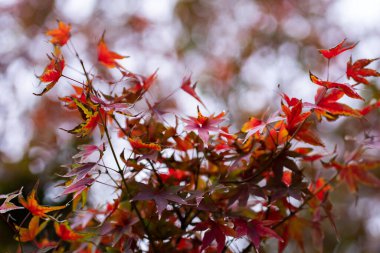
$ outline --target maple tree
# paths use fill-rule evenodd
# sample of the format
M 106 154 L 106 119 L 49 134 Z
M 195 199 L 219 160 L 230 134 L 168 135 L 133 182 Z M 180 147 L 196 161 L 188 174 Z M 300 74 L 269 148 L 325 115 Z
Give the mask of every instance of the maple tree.
M 76 50 L 74 56 L 81 64 L 84 80 L 77 80 L 63 74 L 65 63 L 63 55 L 71 36 L 71 26 L 59 20 L 59 28 L 47 31 L 55 50 L 39 80 L 47 85 L 39 95 L 44 95 L 63 79 L 77 82 L 74 86 L 75 94 L 59 97 L 69 111 L 79 111 L 81 124 L 66 132 L 80 138 L 98 135 L 97 143 L 79 146 L 71 164 L 65 166 L 67 172 L 59 176 L 65 182 L 60 185 L 62 190 L 58 197 L 69 196 L 67 204 L 62 206 L 43 206 L 36 200 L 37 184 L 24 200 L 23 190 L 1 195 L 0 199 L 5 199 L 0 207 L 0 214 L 10 216 L 22 208 L 29 213 L 22 222 L 6 219 L 14 231 L 21 252 L 26 246 L 34 252 L 200 252 L 233 252 L 233 245 L 242 243 L 241 252 L 258 251 L 268 239 L 278 241 L 278 251 L 282 253 L 292 239 L 304 250 L 302 229 L 310 227 L 317 250 L 322 248 L 323 231 L 320 225 L 327 219 L 336 231 L 330 193 L 338 183 L 345 183 L 350 191 L 356 194 L 360 184 L 379 187 L 380 179 L 369 171 L 380 167 L 380 159 L 367 159 L 366 152 L 375 139 L 368 135 L 355 149 L 340 159 L 337 148 L 326 153 L 324 141 L 317 130 L 322 121 L 334 121 L 343 116 L 361 119 L 379 105 L 365 103 L 362 108 L 354 109 L 345 103 L 337 101 L 345 96 L 351 99 L 364 100 L 355 87 L 360 84 L 372 85 L 367 78 L 380 76 L 376 70 L 364 68 L 376 59 L 360 59 L 352 63 L 351 56 L 347 64 L 346 76 L 358 83 L 324 80 L 309 72 L 311 83 L 317 86 L 314 102 L 306 102 L 283 93 L 279 103 L 280 109 L 264 120 L 253 116 L 241 126 L 241 131 L 232 133 L 226 122 L 226 112 L 204 116 L 197 106 L 197 116 L 176 117 L 174 123 L 168 123 L 159 107 L 162 100 L 151 105 L 147 100 L 148 108 L 140 111 L 134 106 L 145 100 L 158 75 L 157 71 L 148 76 L 133 73 L 116 61 L 126 57 L 108 49 L 103 33 L 97 47 L 98 61 L 105 71 L 116 71 L 121 81 L 115 82 L 88 71 Z M 117 197 L 109 201 L 104 208 L 93 209 L 87 203 L 87 192 L 98 182 L 113 188 Z M 191 96 L 205 107 L 190 77 L 185 77 L 176 90 L 168 95 L 164 100 L 182 91 Z M 343 52 L 355 49 L 356 43 L 343 48 L 344 40 L 333 48 L 319 51 L 329 62 Z M 114 137 L 124 141 L 123 147 L 116 146 Z M 106 154 L 112 158 L 112 163 L 105 163 Z M 314 173 L 321 169 L 330 173 Z M 107 85 L 108 90 L 101 87 L 102 83 Z M 18 204 L 12 202 L 18 196 Z

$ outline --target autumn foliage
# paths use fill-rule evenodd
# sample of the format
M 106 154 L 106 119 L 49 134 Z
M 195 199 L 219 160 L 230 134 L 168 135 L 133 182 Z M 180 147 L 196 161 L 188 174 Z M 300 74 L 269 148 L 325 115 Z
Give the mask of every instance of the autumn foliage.
M 253 116 L 240 127 L 241 131 L 233 132 L 226 120 L 226 112 L 209 113 L 189 76 L 185 77 L 176 90 L 161 101 L 152 103 L 147 95 L 158 77 L 158 71 L 146 76 L 131 72 L 119 62 L 126 57 L 108 49 L 104 32 L 94 50 L 90 49 L 104 73 L 115 70 L 121 81 L 115 82 L 88 70 L 78 54 L 65 54 L 65 47 L 72 47 L 68 52 L 77 52 L 70 42 L 71 26 L 59 20 L 58 27 L 47 32 L 54 49 L 44 71 L 38 78 L 44 87 L 38 95 L 44 95 L 65 79 L 73 83 L 74 94 L 58 94 L 66 110 L 78 111 L 78 124 L 66 132 L 80 139 L 98 135 L 97 142 L 78 146 L 79 151 L 65 168 L 65 173 L 57 173 L 64 182 L 58 186 L 62 189 L 58 197 L 67 196 L 67 204 L 59 206 L 43 206 L 36 198 L 37 184 L 25 199 L 23 190 L 1 195 L 0 215 L 10 217 L 21 209 L 27 209 L 29 214 L 23 221 L 6 219 L 14 230 L 20 251 L 42 252 L 233 252 L 238 248 L 241 252 L 258 251 L 269 241 L 277 244 L 278 252 L 283 252 L 290 241 L 296 241 L 300 251 L 304 251 L 304 230 L 312 230 L 316 250 L 323 248 L 323 232 L 321 225 L 326 219 L 335 231 L 333 205 L 329 199 L 336 184 L 344 183 L 354 195 L 362 185 L 380 187 L 380 180 L 370 171 L 380 168 L 380 160 L 367 159 L 366 152 L 373 144 L 373 138 L 367 135 L 357 147 L 340 157 L 341 146 L 328 151 L 318 128 L 322 122 L 334 121 L 342 117 L 352 117 L 359 121 L 379 106 L 379 102 L 372 103 L 366 102 L 358 87 L 366 88 L 372 85 L 372 78 L 380 75 L 377 71 L 368 67 L 375 59 L 348 59 L 346 71 L 347 81 L 325 79 L 309 71 L 310 84 L 317 88 L 314 101 L 307 102 L 282 92 L 278 102 L 279 110 L 262 118 Z M 160 103 L 181 91 L 199 103 L 192 116 L 175 115 L 170 120 L 160 108 Z M 114 189 L 115 195 L 103 208 L 94 208 L 86 202 L 88 191 L 98 182 Z M 336 46 L 318 51 L 328 60 L 328 66 L 343 53 L 355 49 L 356 42 L 344 47 L 345 39 Z M 82 64 L 83 81 L 65 75 L 65 59 L 72 56 Z M 344 97 L 360 101 L 363 107 L 355 109 L 346 103 L 338 101 Z M 147 104 L 147 109 L 138 111 L 137 103 Z M 123 146 L 115 145 L 115 138 L 122 140 Z M 105 156 L 111 157 L 113 162 L 106 164 Z

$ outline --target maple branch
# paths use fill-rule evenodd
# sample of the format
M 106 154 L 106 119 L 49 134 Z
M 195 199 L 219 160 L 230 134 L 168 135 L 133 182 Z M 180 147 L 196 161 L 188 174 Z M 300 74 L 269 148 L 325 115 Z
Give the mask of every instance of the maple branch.
M 84 72 L 87 82 L 91 89 L 92 89 L 91 85 L 91 81 L 88 75 L 88 72 L 87 72 L 85 67 L 84 64 L 83 60 L 81 59 L 77 51 L 76 50 L 74 45 L 72 41 L 70 40 L 69 42 L 71 45 L 75 53 L 75 55 L 79 61 Z
M 65 78 L 80 84 L 83 85 L 85 85 L 83 83 L 76 80 L 72 78 L 62 74 L 61 76 Z
M 155 167 L 150 159 L 146 159 L 150 166 L 151 166 L 152 170 L 155 175 L 160 186 L 160 188 L 164 187 L 164 184 Z
M 327 81 L 329 81 L 329 77 L 330 63 L 330 59 L 329 57 L 327 64 Z
M 204 158 L 204 156 L 201 161 L 199 163 L 196 169 L 195 176 L 195 184 L 194 189 L 197 190 L 198 188 L 199 180 L 199 176 L 201 164 Z M 199 160 L 199 155 L 198 148 L 197 146 L 196 151 L 197 160 Z
M 131 197 L 129 189 L 126 180 L 124 176 L 124 173 L 119 163 L 112 143 L 107 126 L 107 118 L 103 119 L 102 115 L 100 114 L 99 113 L 103 126 L 104 126 L 104 130 L 106 134 L 107 139 L 109 143 L 111 150 L 113 156 L 119 171 L 118 171 L 121 177 L 123 183 L 125 187 L 126 194 L 129 200 Z M 139 220 L 143 227 L 143 229 L 148 238 L 149 241 L 152 246 L 153 252 L 158 252 L 151 234 L 150 233 L 148 227 L 145 223 L 144 219 L 141 214 L 137 207 L 136 203 L 134 201 L 130 201 L 131 205 L 132 208 L 135 212 Z
M 7 219 L 6 217 L 5 219 L 4 214 L 0 214 L 1 219 L 2 219 L 13 232 L 16 233 L 17 239 L 18 237 L 18 242 L 21 252 L 21 253 L 25 252 L 23 250 L 22 242 L 21 244 L 19 229 L 18 231 L 15 226 L 8 221 L 8 218 L 11 217 L 13 219 L 10 215 L 10 213 Z
M 30 215 L 31 213 L 29 212 L 22 221 L 19 226 L 19 230 L 17 232 L 17 236 L 19 240 L 19 244 L 21 252 L 22 253 L 24 253 L 23 247 L 21 243 L 20 231 L 22 226 Z
M 118 189 L 120 187 L 112 185 L 98 180 L 96 180 L 96 182 L 102 184 L 106 186 L 110 186 L 109 187 Z
M 113 115 L 111 116 L 114 121 L 115 121 L 119 128 L 119 130 L 121 130 L 125 136 L 128 136 L 128 134 L 125 130 L 121 125 L 117 119 L 116 119 L 115 115 L 111 114 Z
M 104 161 L 103 157 L 102 160 L 103 164 L 98 164 L 98 166 L 105 168 L 107 172 L 108 169 L 113 171 L 117 173 L 118 173 L 118 171 L 112 168 L 105 165 Z

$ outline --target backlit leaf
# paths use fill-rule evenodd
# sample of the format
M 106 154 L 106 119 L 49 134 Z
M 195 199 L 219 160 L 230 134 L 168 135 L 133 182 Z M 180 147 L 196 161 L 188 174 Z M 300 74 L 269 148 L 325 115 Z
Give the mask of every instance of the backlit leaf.
M 191 76 L 189 76 L 184 78 L 183 77 L 182 86 L 181 84 L 181 89 L 193 97 L 205 107 L 206 107 L 203 102 L 202 102 L 200 98 L 195 91 L 197 84 L 196 82 L 192 84 L 191 80 Z
M 139 139 L 135 138 L 137 139 L 128 138 L 129 141 L 131 146 L 134 150 L 148 149 L 157 151 L 161 151 L 161 146 L 159 144 L 153 143 L 144 143 Z
M 198 112 L 198 114 L 197 118 L 193 117 L 188 117 L 188 119 L 183 119 L 183 120 L 187 125 L 185 126 L 185 130 L 192 131 L 196 130 L 198 132 L 199 136 L 203 141 L 204 143 L 208 143 L 209 137 L 209 132 L 212 131 L 220 131 L 219 124 L 220 123 L 224 120 L 223 118 L 226 112 L 222 112 L 214 117 L 214 113 L 208 117 L 204 116 L 200 111 L 198 106 L 197 108 Z
M 76 181 L 73 182 L 65 188 L 65 190 L 58 196 L 66 195 L 72 193 L 74 193 L 74 198 L 75 198 L 81 193 L 92 185 L 95 181 L 95 179 L 88 177 L 84 177 L 83 179 Z
M 353 63 L 352 62 L 352 57 L 349 58 L 351 59 L 347 62 L 347 66 L 346 73 L 348 79 L 353 78 L 356 82 L 368 85 L 370 84 L 368 80 L 366 78 L 371 76 L 374 77 L 379 77 L 380 73 L 373 69 L 365 68 L 368 65 L 374 61 L 378 60 L 380 58 L 370 59 L 362 59 L 358 60 Z
M 321 80 L 316 76 L 310 72 L 309 71 L 310 78 L 312 82 L 316 84 L 324 87 L 328 89 L 335 88 L 336 88 L 342 91 L 348 96 L 352 98 L 364 100 L 349 84 L 335 83 L 336 82 L 323 81 Z
M 48 83 L 41 93 L 32 93 L 35 95 L 40 96 L 44 94 L 54 87 L 62 75 L 63 70 L 65 66 L 65 62 L 63 56 L 58 56 L 52 55 L 52 57 L 48 56 L 49 60 L 50 58 L 50 63 L 46 66 L 41 76 L 38 77 L 42 83 Z
M 360 183 L 375 187 L 380 187 L 380 179 L 373 174 L 367 171 L 370 170 L 375 169 L 380 167 L 380 161 L 362 161 L 360 162 L 352 161 L 347 164 L 341 164 L 333 161 L 327 166 L 331 166 L 339 171 L 339 178 L 344 181 L 345 181 L 348 187 L 351 192 L 357 192 L 358 188 L 358 183 Z
M 346 39 L 345 39 L 339 43 L 339 44 L 332 48 L 328 49 L 320 49 L 319 51 L 325 58 L 330 59 L 337 56 L 338 55 L 346 51 L 354 48 L 358 43 L 353 44 L 345 47 L 342 45 L 345 43 Z
M 98 44 L 97 49 L 98 56 L 98 60 L 100 63 L 108 68 L 121 67 L 116 61 L 117 60 L 119 60 L 125 58 L 125 56 L 123 56 L 115 52 L 109 50 L 107 45 L 104 40 L 105 33 L 104 32 Z
M 98 124 L 100 122 L 101 118 L 100 113 L 105 112 L 100 109 L 99 110 L 95 110 L 86 104 L 81 102 L 81 101 L 76 98 L 72 98 L 78 110 L 81 114 L 82 117 L 85 121 L 80 124 L 74 128 L 70 130 L 67 130 L 63 129 L 63 130 L 75 135 L 79 137 L 84 137 L 90 134 Z
M 17 206 L 11 202 L 10 201 L 21 194 L 22 192 L 22 188 L 17 192 L 10 193 L 8 194 L 4 194 L 0 195 L 0 199 L 5 199 L 3 203 L 0 207 L 0 214 L 2 214 L 10 211 L 19 209 L 23 209 L 23 207 Z
M 18 196 L 19 203 L 25 207 L 27 209 L 28 209 L 33 216 L 43 217 L 47 217 L 47 213 L 65 208 L 67 206 L 51 206 L 53 207 L 39 205 L 39 204 L 36 199 L 36 191 L 38 186 L 38 182 L 36 184 L 28 196 L 26 200 L 24 198 L 21 194 Z
M 76 241 L 80 240 L 84 238 L 84 235 L 78 233 L 73 231 L 69 226 L 67 223 L 54 223 L 54 226 L 56 234 L 63 240 L 66 241 Z
M 15 226 L 19 233 L 19 235 L 18 236 L 14 236 L 17 241 L 24 242 L 33 241 L 38 234 L 46 227 L 48 220 L 44 222 L 40 225 L 39 222 L 39 216 L 34 216 L 30 221 L 28 227 L 29 228 L 18 227 L 20 226 Z
M 64 46 L 67 42 L 69 39 L 71 35 L 70 33 L 71 29 L 71 25 L 69 24 L 65 24 L 64 22 L 60 21 L 58 21 L 58 28 L 54 29 L 52 29 L 46 32 L 47 35 L 52 37 L 50 41 L 52 44 L 60 46 Z
M 344 92 L 338 89 L 331 89 L 327 90 L 324 88 L 320 88 L 317 92 L 315 99 L 315 104 L 305 102 L 304 105 L 312 108 L 318 119 L 321 120 L 322 116 L 326 117 L 329 120 L 335 120 L 339 116 L 343 116 L 360 117 L 362 116 L 360 112 L 356 110 L 345 104 L 336 102 L 344 96 Z

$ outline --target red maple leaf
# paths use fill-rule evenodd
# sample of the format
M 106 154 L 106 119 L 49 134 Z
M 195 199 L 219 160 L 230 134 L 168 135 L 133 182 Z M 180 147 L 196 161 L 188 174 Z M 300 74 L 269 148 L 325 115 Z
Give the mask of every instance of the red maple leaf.
M 311 122 L 307 120 L 311 113 L 310 111 L 302 112 L 303 108 L 303 104 L 302 101 L 295 98 L 289 99 L 286 95 L 285 100 L 287 105 L 282 102 L 281 106 L 286 118 L 286 128 L 291 136 L 294 136 L 295 139 L 314 145 L 323 146 L 323 144 L 321 140 L 313 127 Z
M 161 180 L 164 184 L 171 183 L 175 185 L 177 185 L 182 181 L 189 179 L 190 174 L 186 171 L 178 169 L 169 168 L 168 172 L 166 173 L 160 173 L 159 176 Z
M 206 107 L 204 103 L 202 102 L 200 98 L 195 91 L 196 85 L 197 87 L 197 82 L 196 82 L 192 84 L 191 80 L 191 76 L 190 76 L 183 78 L 182 85 L 181 84 L 181 89 L 193 97 L 198 101 L 205 107 Z
M 246 140 L 252 135 L 256 134 L 257 132 L 261 134 L 263 133 L 264 129 L 268 128 L 269 130 L 268 126 L 273 123 L 283 120 L 283 117 L 277 116 L 272 116 L 265 120 L 260 120 L 254 117 L 250 117 L 249 120 L 250 121 L 245 122 L 242 127 L 241 130 L 243 133 L 247 133 L 245 140 Z
M 97 164 L 98 163 L 91 162 L 87 162 L 89 163 L 76 164 L 72 164 L 70 170 L 62 177 L 73 177 L 75 176 L 73 183 L 75 183 L 84 178 L 91 172 L 94 170 Z
M 58 99 L 63 102 L 65 103 L 65 107 L 71 110 L 77 109 L 77 106 L 73 100 L 73 98 L 75 98 L 79 100 L 83 103 L 86 103 L 86 95 L 85 95 L 83 87 L 78 86 L 74 85 L 71 85 L 74 90 L 75 93 L 71 94 L 70 96 L 60 97 Z
M 354 48 L 358 43 L 358 42 L 349 46 L 345 47 L 342 45 L 345 43 L 346 39 L 345 39 L 339 43 L 339 44 L 332 48 L 328 49 L 322 49 L 318 50 L 325 58 L 330 59 L 346 51 Z
M 188 135 L 187 135 L 183 138 L 182 138 L 179 136 L 173 136 L 174 142 L 175 140 L 176 144 L 175 148 L 181 151 L 186 151 L 191 149 L 194 148 L 194 144 L 190 136 Z
M 364 100 L 349 84 L 345 84 L 333 82 L 325 81 L 320 80 L 320 79 L 309 71 L 310 78 L 312 82 L 316 84 L 324 87 L 328 89 L 335 88 L 336 88 L 343 91 L 346 95 L 352 98 Z
M 41 76 L 38 77 L 42 83 L 48 83 L 41 93 L 32 93 L 35 95 L 40 96 L 47 92 L 54 87 L 54 86 L 58 81 L 62 75 L 63 70 L 65 66 L 65 62 L 63 56 L 57 56 L 53 55 L 50 57 L 49 55 L 48 58 L 50 59 L 50 63 L 46 66 Z
M 375 101 L 375 102 L 368 105 L 361 109 L 360 112 L 363 116 L 367 114 L 373 110 L 373 109 L 378 108 L 380 107 L 380 100 L 379 100 Z
M 303 104 L 312 108 L 318 119 L 320 121 L 323 115 L 326 119 L 331 120 L 335 120 L 339 116 L 345 116 L 360 117 L 362 116 L 359 111 L 356 110 L 345 104 L 336 102 L 344 96 L 344 92 L 338 89 L 331 89 L 327 90 L 324 88 L 319 88 L 315 97 L 315 104 L 313 104 L 306 102 Z
M 105 149 L 105 145 L 104 143 L 98 146 L 90 144 L 86 145 L 82 145 L 78 146 L 78 148 L 80 151 L 71 158 L 75 159 L 79 159 L 80 162 L 83 162 L 95 152 L 98 151 L 99 153 L 99 158 L 100 160 L 103 156 Z
M 365 78 L 371 76 L 376 77 L 380 76 L 380 73 L 373 69 L 365 68 L 368 65 L 374 61 L 378 60 L 380 58 L 370 59 L 362 59 L 358 60 L 353 63 L 352 62 L 352 57 L 349 58 L 351 59 L 347 62 L 347 66 L 346 73 L 348 79 L 353 78 L 356 82 L 364 84 L 369 85 L 369 81 Z
M 134 93 L 137 93 L 142 91 L 145 92 L 154 84 L 157 78 L 157 74 L 158 70 L 157 70 L 147 77 L 142 75 L 131 72 L 128 72 L 122 71 L 123 76 L 125 76 L 132 85 L 135 85 L 133 87 L 128 90 Z

